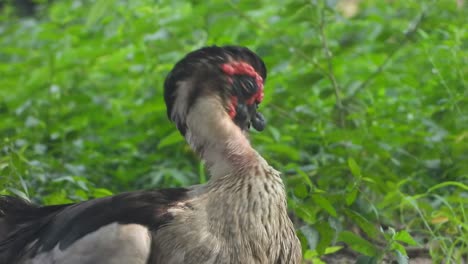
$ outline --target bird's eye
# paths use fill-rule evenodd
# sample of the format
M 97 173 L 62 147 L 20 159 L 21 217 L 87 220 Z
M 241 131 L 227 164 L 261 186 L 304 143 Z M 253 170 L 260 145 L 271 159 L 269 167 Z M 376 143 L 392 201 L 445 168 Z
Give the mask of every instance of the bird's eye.
M 233 93 L 244 98 L 249 98 L 256 93 L 258 89 L 257 85 L 255 81 L 252 77 L 248 76 L 237 76 L 233 78 L 233 86 L 232 84 L 233 89 Z
M 252 78 L 246 78 L 246 81 L 245 79 L 244 84 L 247 90 L 247 93 L 249 96 L 256 93 L 258 89 L 258 88 L 255 82 Z

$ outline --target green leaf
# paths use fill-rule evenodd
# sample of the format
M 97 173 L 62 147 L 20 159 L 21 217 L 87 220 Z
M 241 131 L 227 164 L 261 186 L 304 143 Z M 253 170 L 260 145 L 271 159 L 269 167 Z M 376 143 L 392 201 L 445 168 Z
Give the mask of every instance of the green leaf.
M 293 161 L 299 160 L 300 157 L 298 149 L 282 143 L 281 144 L 277 143 L 273 143 L 266 146 L 269 151 L 278 155 L 280 154 L 288 158 Z
M 328 212 L 331 216 L 336 217 L 337 215 L 336 211 L 332 204 L 329 201 L 329 200 L 322 195 L 317 194 L 313 194 L 315 195 L 312 195 L 312 199 L 313 203 L 317 205 L 321 208 Z
M 92 195 L 94 198 L 98 198 L 105 197 L 113 195 L 113 194 L 110 190 L 103 188 L 97 188 L 92 190 Z
M 304 253 L 304 260 L 312 260 L 318 256 L 318 253 L 314 250 L 306 250 Z
M 79 199 L 84 200 L 88 200 L 89 198 L 88 193 L 85 191 L 81 189 L 76 189 L 74 195 L 76 196 L 73 198 L 79 197 Z
M 313 210 L 308 206 L 300 202 L 294 204 L 293 208 L 295 213 L 304 221 L 307 223 L 312 224 L 316 222 L 316 217 L 317 212 L 314 210 Z
M 340 246 L 330 246 L 332 247 L 327 247 L 325 250 L 325 254 L 332 254 L 342 249 L 344 247 Z
M 306 239 L 307 244 L 306 248 L 309 248 L 314 249 L 317 247 L 317 243 L 319 240 L 319 233 L 316 229 L 311 226 L 307 225 L 303 225 L 299 230 L 302 236 L 303 235 Z
M 432 192 L 436 190 L 444 187 L 451 186 L 457 187 L 465 191 L 468 191 L 468 185 L 466 185 L 460 182 L 448 181 L 435 185 L 428 190 L 427 192 Z
M 308 191 L 306 185 L 301 184 L 301 185 L 296 186 L 294 189 L 294 195 L 299 198 L 302 199 L 306 198 L 308 195 Z
M 360 255 L 362 256 L 359 256 L 355 263 L 356 264 L 378 264 L 378 258 L 373 256 L 366 256 Z
M 354 159 L 350 157 L 349 159 L 348 157 L 348 166 L 353 176 L 354 176 L 360 179 L 361 175 L 362 177 L 360 168 Z
M 352 190 L 347 193 L 346 192 L 345 202 L 346 200 L 346 205 L 350 206 L 351 205 L 353 204 L 357 197 L 358 191 L 358 189 L 357 188 L 353 188 Z
M 396 249 L 395 253 L 397 261 L 398 264 L 406 264 L 410 263 L 408 261 L 408 256 L 406 256 L 406 252 L 404 255 L 401 251 L 397 250 Z
M 321 260 L 318 256 L 317 252 L 313 250 L 305 250 L 303 258 L 304 260 L 308 260 L 312 263 L 317 264 L 327 264 Z
M 376 181 L 374 179 L 366 177 L 363 177 L 360 179 L 366 182 L 372 183 L 376 183 Z
M 409 245 L 418 245 L 418 244 L 406 230 L 400 230 L 402 231 L 398 231 L 393 238 L 395 240 L 406 243 Z
M 8 191 L 17 196 L 27 201 L 30 201 L 29 196 L 28 198 L 27 194 L 22 191 L 15 188 L 7 188 Z
M 319 238 L 316 250 L 319 255 L 327 254 L 326 251 L 328 247 L 331 243 L 335 235 L 335 230 L 332 228 L 330 226 L 327 222 L 320 222 L 316 224 L 316 230 L 318 230 L 319 234 Z
M 405 247 L 399 243 L 395 241 L 393 241 L 390 247 L 391 249 L 396 251 L 400 253 L 405 256 L 407 256 L 407 253 Z
M 374 224 L 370 222 L 364 217 L 357 212 L 350 209 L 346 209 L 345 212 L 348 217 L 356 224 L 371 238 L 376 238 L 379 232 L 378 231 L 374 225 Z
M 344 231 L 339 234 L 338 239 L 338 240 L 343 242 L 347 244 L 348 246 L 354 250 L 367 256 L 377 256 L 379 251 L 373 244 L 349 231 Z
M 171 146 L 184 141 L 184 138 L 180 135 L 179 131 L 174 131 L 162 139 L 161 140 L 158 145 L 158 149 L 161 149 L 168 146 Z
M 89 29 L 93 26 L 108 12 L 109 12 L 111 5 L 115 2 L 112 0 L 97 0 L 93 5 L 89 13 L 87 18 L 85 28 Z
M 73 202 L 67 197 L 67 192 L 63 189 L 60 190 L 55 192 L 51 194 L 44 197 L 43 200 L 46 205 L 53 205 L 60 204 L 69 203 Z
M 22 178 L 24 177 L 19 176 L 21 177 L 19 177 L 22 188 L 25 194 L 29 197 L 30 195 L 29 196 L 28 186 L 24 179 Z
M 6 162 L 0 162 L 0 171 L 1 171 L 8 167 L 10 165 Z
M 77 180 L 75 183 L 83 190 L 88 191 L 88 187 L 85 181 Z

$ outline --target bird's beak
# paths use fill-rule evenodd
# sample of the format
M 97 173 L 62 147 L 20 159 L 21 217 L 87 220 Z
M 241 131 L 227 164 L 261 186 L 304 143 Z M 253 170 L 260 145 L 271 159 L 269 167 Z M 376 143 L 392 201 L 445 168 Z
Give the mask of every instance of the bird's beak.
M 239 102 L 236 108 L 236 115 L 233 120 L 243 131 L 248 131 L 251 126 L 258 131 L 263 131 L 266 125 L 265 119 L 261 113 L 257 111 L 258 105 L 255 103 L 248 105 L 244 102 Z

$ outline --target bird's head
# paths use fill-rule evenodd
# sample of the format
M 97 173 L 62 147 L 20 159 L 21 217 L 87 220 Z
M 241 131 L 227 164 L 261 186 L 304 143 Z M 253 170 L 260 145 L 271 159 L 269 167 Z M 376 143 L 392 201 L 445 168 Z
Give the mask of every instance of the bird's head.
M 213 46 L 199 49 L 188 54 L 176 64 L 167 77 L 164 84 L 164 96 L 167 108 L 167 115 L 176 125 L 180 132 L 185 135 L 188 128 L 188 117 L 196 104 L 201 100 L 210 100 L 215 103 L 210 105 L 212 109 L 201 108 L 207 113 L 201 113 L 199 108 L 198 118 L 214 118 L 209 112 L 214 111 L 222 112 L 219 116 L 229 118 L 245 133 L 251 126 L 260 132 L 265 126 L 265 120 L 257 109 L 263 98 L 263 87 L 266 76 L 266 68 L 264 62 L 253 52 L 245 47 L 233 46 L 227 46 L 221 47 Z

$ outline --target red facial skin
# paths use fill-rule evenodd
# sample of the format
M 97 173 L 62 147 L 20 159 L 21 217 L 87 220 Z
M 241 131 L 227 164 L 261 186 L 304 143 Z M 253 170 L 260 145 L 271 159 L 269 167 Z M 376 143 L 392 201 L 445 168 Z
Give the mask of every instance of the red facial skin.
M 222 64 L 221 68 L 224 73 L 229 76 L 240 75 L 246 75 L 254 78 L 258 87 L 258 90 L 253 96 L 246 100 L 246 105 L 251 105 L 254 103 L 259 103 L 263 100 L 264 94 L 263 78 L 258 74 L 250 64 L 243 62 L 229 62 L 231 63 Z M 229 108 L 229 115 L 232 119 L 237 115 L 236 111 L 238 100 L 236 96 L 231 96 L 231 104 Z
M 236 96 L 231 96 L 231 103 L 229 107 L 229 111 L 228 113 L 232 120 L 233 119 L 234 119 L 237 114 L 236 110 L 238 102 L 238 100 Z

